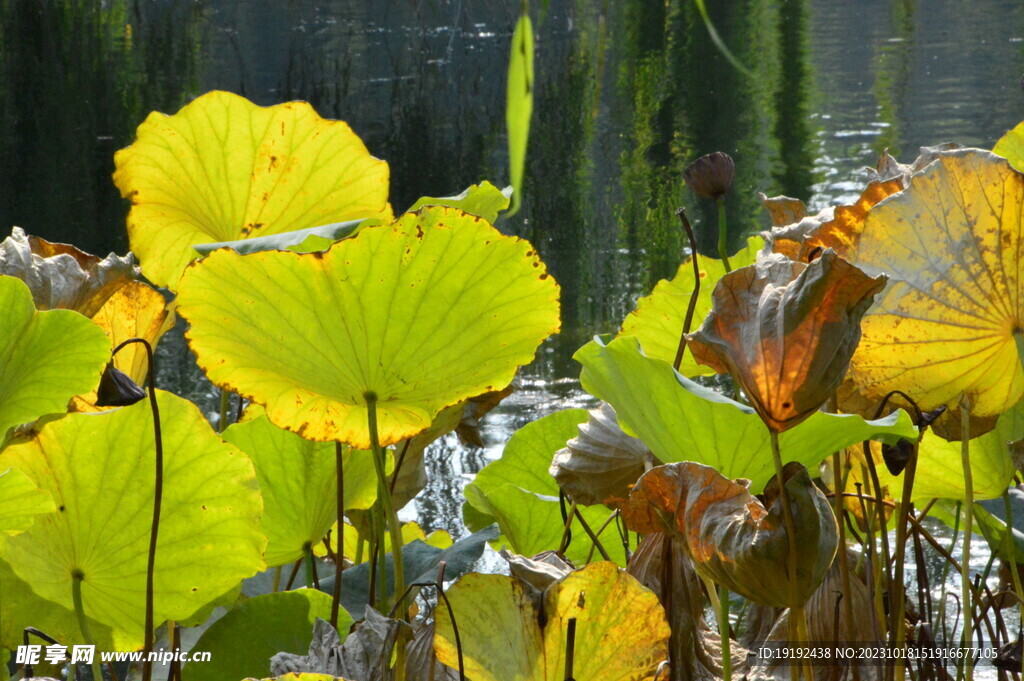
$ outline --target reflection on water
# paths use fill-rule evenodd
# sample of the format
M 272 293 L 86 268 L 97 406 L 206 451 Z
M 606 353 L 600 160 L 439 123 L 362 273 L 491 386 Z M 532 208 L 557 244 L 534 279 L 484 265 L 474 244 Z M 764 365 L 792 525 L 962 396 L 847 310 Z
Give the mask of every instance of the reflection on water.
M 500 228 L 533 240 L 563 288 L 564 333 L 547 342 L 519 380 L 519 391 L 489 417 L 483 430 L 486 450 L 466 449 L 448 437 L 430 450 L 431 484 L 412 509 L 427 525 L 460 531 L 460 482 L 495 457 L 516 427 L 557 409 L 594 404 L 580 389 L 572 353 L 594 333 L 614 331 L 637 297 L 676 269 L 683 247 L 673 210 L 684 202 L 700 231 L 700 250 L 713 249 L 711 206 L 683 189 L 681 171 L 695 156 L 722 149 L 736 158 L 738 177 L 728 200 L 731 244 L 767 224 L 755 192 L 805 197 L 816 207 L 856 196 L 865 179 L 860 171 L 886 146 L 909 159 L 921 145 L 950 140 L 987 147 L 1024 116 L 1024 95 L 1018 87 L 1024 42 L 1024 7 L 1015 0 L 916 2 L 912 0 L 739 0 L 708 4 L 717 28 L 751 75 L 739 73 L 714 48 L 691 0 L 549 0 L 536 17 L 538 51 L 535 113 L 522 212 Z M 4 0 L 0 13 L 0 222 L 99 251 L 124 248 L 124 207 L 110 181 L 112 151 L 129 143 L 135 126 L 151 108 L 171 112 L 203 90 L 218 88 L 239 92 L 264 105 L 293 98 L 307 99 L 325 116 L 346 119 L 392 170 L 392 203 L 401 208 L 421 195 L 449 195 L 480 179 L 507 182 L 503 113 L 508 44 L 519 4 L 493 0 L 279 2 L 270 0 Z M 161 381 L 214 412 L 215 394 L 183 350 L 179 331 L 161 349 Z

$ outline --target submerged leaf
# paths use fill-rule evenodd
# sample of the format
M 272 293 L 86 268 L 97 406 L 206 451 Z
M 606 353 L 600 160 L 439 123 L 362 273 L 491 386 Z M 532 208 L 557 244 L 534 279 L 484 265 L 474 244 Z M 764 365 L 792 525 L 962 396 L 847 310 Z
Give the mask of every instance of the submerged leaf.
M 74 395 L 95 389 L 109 357 L 109 342 L 99 327 L 75 312 L 67 310 L 36 311 L 28 288 L 20 279 L 0 275 L 0 371 L 0 444 L 9 428 L 49 414 L 66 412 L 68 402 Z
M 721 373 L 729 372 L 740 385 L 769 429 L 779 433 L 795 426 L 815 412 L 839 387 L 860 337 L 859 320 L 886 282 L 884 275 L 872 279 L 828 249 L 808 266 L 775 255 L 725 276 L 715 289 L 713 310 L 699 330 L 690 336 L 694 358 Z
M 683 261 L 672 280 L 660 280 L 650 295 L 639 300 L 635 310 L 625 318 L 619 337 L 633 336 L 638 339 L 646 355 L 673 362 L 677 351 L 683 329 L 686 313 L 694 287 L 692 262 L 689 257 Z M 694 310 L 692 324 L 695 328 L 712 309 L 712 295 L 716 284 L 726 272 L 722 261 L 701 256 L 698 262 L 701 267 L 701 287 Z M 744 248 L 729 257 L 732 267 L 742 267 L 754 262 L 757 254 L 764 246 L 764 241 L 759 237 L 750 237 Z M 712 369 L 695 361 L 690 350 L 686 349 L 679 370 L 684 375 L 690 377 L 712 373 Z
M 971 413 L 977 416 L 992 416 L 1012 407 L 1024 394 L 1024 375 L 1016 346 L 1024 327 L 1024 311 L 1021 307 L 1024 266 L 1021 216 L 1024 203 L 1024 176 L 1012 169 L 1007 161 L 989 152 L 967 149 L 943 153 L 914 178 L 909 188 L 872 209 L 867 218 L 858 253 L 858 265 L 870 273 L 885 272 L 892 283 L 862 321 L 863 339 L 851 363 L 850 377 L 867 397 L 878 398 L 897 388 L 912 396 L 923 409 L 958 404 L 962 393 L 969 397 Z
M 451 208 L 436 207 L 405 215 L 393 225 L 367 228 L 323 253 L 301 254 L 273 251 L 241 256 L 229 250 L 218 251 L 188 270 L 180 283 L 179 310 L 191 325 L 187 336 L 200 364 L 214 383 L 265 405 L 270 421 L 312 440 L 340 440 L 360 449 L 369 449 L 367 397 L 375 395 L 381 445 L 392 444 L 428 428 L 444 406 L 509 384 L 518 366 L 531 361 L 539 342 L 558 329 L 558 287 L 527 242 L 503 235 L 482 220 Z
M 603 403 L 599 409 L 590 410 L 588 422 L 578 425 L 579 434 L 567 442 L 565 447 L 557 452 L 551 465 L 550 472 L 560 487 L 564 490 L 578 503 L 587 505 L 605 503 L 617 498 L 625 498 L 630 488 L 647 469 L 660 463 L 640 440 L 624 434 L 616 419 L 614 409 L 608 403 Z
M 147 277 L 158 285 L 176 289 L 181 272 L 194 257 L 193 245 L 283 233 L 325 224 L 378 216 L 390 220 L 390 208 L 387 203 L 389 172 L 386 163 L 374 158 L 345 122 L 322 119 L 307 102 L 290 102 L 270 107 L 258 107 L 241 96 L 215 90 L 196 99 L 171 117 L 154 111 L 138 128 L 136 142 L 116 154 L 114 180 L 122 195 L 133 203 L 127 223 L 130 243 Z
M 584 366 L 580 379 L 585 390 L 612 405 L 625 432 L 641 439 L 662 462 L 689 460 L 712 466 L 729 478 L 747 478 L 752 480 L 752 491 L 759 492 L 774 473 L 774 468 L 768 432 L 754 410 L 680 376 L 667 362 L 646 357 L 640 352 L 635 339 L 623 338 L 604 345 L 595 340 L 579 350 L 574 357 Z M 797 461 L 812 469 L 833 452 L 866 439 L 876 438 L 893 444 L 900 438 L 916 438 L 917 432 L 906 412 L 898 411 L 882 419 L 867 421 L 856 415 L 839 415 L 816 412 L 798 426 L 780 434 L 780 450 L 784 461 Z
M 529 587 L 513 578 L 502 575 L 472 573 L 460 579 L 447 593 L 460 634 L 467 678 L 476 681 L 564 681 L 566 636 L 569 619 L 576 619 L 574 679 L 578 681 L 629 681 L 648 678 L 666 657 L 669 627 L 656 596 L 610 562 L 601 562 L 573 572 L 546 589 L 536 607 Z M 459 668 L 452 621 L 445 607 L 436 611 L 435 651 L 440 662 L 454 668 Z
M 40 310 L 67 309 L 72 310 L 91 318 L 113 294 L 136 277 L 133 257 L 111 254 L 102 259 L 67 244 L 52 243 L 38 237 L 27 235 L 20 227 L 14 227 L 11 236 L 0 243 L 0 275 L 14 276 L 25 282 L 31 292 L 36 307 Z
M 154 439 L 150 407 L 148 401 L 98 414 L 71 414 L 42 426 L 29 436 L 17 439 L 0 454 L 0 466 L 14 466 L 54 497 L 59 512 L 39 517 L 29 530 L 15 537 L 0 539 L 0 556 L 41 596 L 70 610 L 73 579 L 80 575 L 84 613 L 138 643 L 142 643 L 147 564 L 154 491 Z M 194 404 L 163 391 L 157 393 L 161 413 L 164 454 L 164 486 L 155 578 L 155 621 L 183 620 L 262 568 L 265 539 L 258 531 L 261 502 L 251 464 L 240 452 L 219 439 Z
M 700 574 L 754 602 L 775 607 L 802 607 L 820 584 L 835 555 L 838 544 L 838 529 L 828 501 L 812 482 L 805 468 L 797 463 L 786 464 L 784 473 L 796 534 L 796 545 L 801 547 L 795 561 L 796 581 L 791 583 L 787 569 L 790 541 L 786 532 L 777 478 L 773 478 L 766 491 L 769 500 L 763 503 L 750 494 L 746 485 L 731 481 L 709 466 L 688 462 L 656 467 L 645 474 L 620 508 L 628 528 L 641 533 L 666 532 L 683 539 L 695 568 Z

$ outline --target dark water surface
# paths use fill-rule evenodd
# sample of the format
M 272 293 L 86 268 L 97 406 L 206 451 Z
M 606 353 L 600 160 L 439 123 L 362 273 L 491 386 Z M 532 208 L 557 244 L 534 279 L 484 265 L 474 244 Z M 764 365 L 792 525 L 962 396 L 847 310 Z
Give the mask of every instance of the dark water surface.
M 487 419 L 484 450 L 467 448 L 447 437 L 431 449 L 429 490 L 405 511 L 431 526 L 461 531 L 461 486 L 522 424 L 560 408 L 593 404 L 580 390 L 571 353 L 595 333 L 614 331 L 637 297 L 675 270 L 683 247 L 673 210 L 684 202 L 701 228 L 710 209 L 682 187 L 680 172 L 696 156 L 719 149 L 734 156 L 739 174 L 729 202 L 731 242 L 768 225 L 755 193 L 798 195 L 816 208 L 855 197 L 866 180 L 862 172 L 884 148 L 909 161 L 919 146 L 948 141 L 988 147 L 1024 117 L 1024 4 L 1016 0 L 733 0 L 707 3 L 718 30 L 750 74 L 733 69 L 713 46 L 691 0 L 553 0 L 533 3 L 538 48 L 536 97 L 522 212 L 499 227 L 532 240 L 563 288 L 563 334 L 545 343 L 535 363 L 522 372 L 518 391 Z M 324 116 L 347 120 L 375 155 L 390 162 L 392 202 L 399 210 L 422 195 L 447 196 L 483 179 L 507 184 L 504 91 L 510 37 L 521 3 L 510 0 L 329 0 L 2 0 L 0 12 L 0 223 L 98 252 L 127 250 L 123 203 L 110 180 L 113 151 L 132 142 L 134 128 L 152 108 L 170 113 L 207 89 L 229 89 L 262 104 L 305 98 Z M 183 349 L 179 331 L 161 346 L 161 381 L 213 413 L 217 397 Z

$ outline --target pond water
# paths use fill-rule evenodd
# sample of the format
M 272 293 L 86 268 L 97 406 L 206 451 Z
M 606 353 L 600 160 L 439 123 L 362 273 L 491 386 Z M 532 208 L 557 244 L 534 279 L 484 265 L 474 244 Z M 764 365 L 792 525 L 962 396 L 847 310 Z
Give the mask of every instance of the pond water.
M 498 227 L 532 240 L 562 287 L 564 333 L 547 342 L 517 382 L 517 391 L 484 422 L 485 449 L 463 447 L 451 436 L 431 447 L 429 487 L 404 513 L 461 534 L 461 487 L 525 423 L 557 409 L 594 404 L 580 389 L 572 353 L 593 334 L 614 331 L 637 298 L 675 270 L 684 248 L 673 210 L 685 203 L 700 233 L 710 208 L 683 188 L 681 170 L 698 155 L 721 149 L 734 157 L 739 175 L 729 201 L 731 243 L 768 225 L 755 193 L 797 195 L 815 208 L 855 198 L 877 156 L 885 148 L 905 162 L 915 157 L 919 146 L 951 141 L 990 148 L 1003 132 L 1024 118 L 1024 4 L 1016 0 L 858 0 L 733 0 L 708 4 L 712 21 L 749 75 L 734 69 L 713 45 L 692 0 L 548 0 L 533 7 L 538 44 L 536 97 L 522 212 Z M 98 252 L 125 251 L 124 206 L 110 180 L 113 151 L 130 143 L 134 128 L 152 108 L 170 113 L 195 96 L 212 88 L 235 91 L 261 104 L 305 98 L 324 116 L 345 119 L 392 171 L 392 204 L 401 209 L 422 195 L 447 196 L 483 179 L 507 184 L 504 96 L 508 46 L 520 2 L 487 0 L 3 0 L 0 17 L 0 223 Z M 189 358 L 177 330 L 161 348 L 160 381 L 214 412 L 216 396 Z

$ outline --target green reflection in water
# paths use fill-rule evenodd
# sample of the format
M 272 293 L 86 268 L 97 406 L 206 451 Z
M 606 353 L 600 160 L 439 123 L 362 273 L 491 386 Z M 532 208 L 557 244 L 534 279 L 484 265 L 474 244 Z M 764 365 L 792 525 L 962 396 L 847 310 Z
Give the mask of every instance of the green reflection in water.
M 893 0 L 890 6 L 890 29 L 892 36 L 877 52 L 873 61 L 875 76 L 873 89 L 879 108 L 878 118 L 886 124 L 873 146 L 873 150 L 879 154 L 886 149 L 895 157 L 901 157 L 902 121 L 910 87 L 911 68 L 913 64 L 916 4 L 915 0 Z

